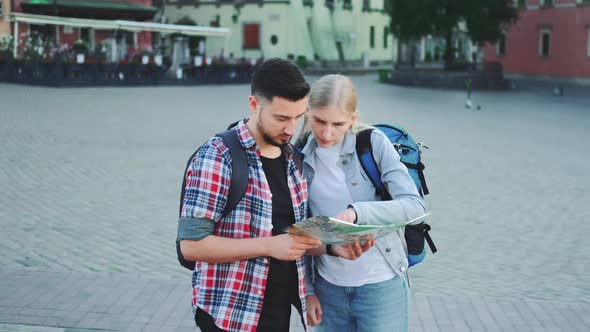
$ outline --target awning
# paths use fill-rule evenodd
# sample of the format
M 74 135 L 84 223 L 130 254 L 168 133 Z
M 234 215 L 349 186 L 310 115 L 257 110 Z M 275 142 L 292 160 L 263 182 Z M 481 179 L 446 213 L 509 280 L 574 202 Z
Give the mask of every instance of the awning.
M 122 0 L 121 1 L 111 0 L 28 0 L 21 3 L 22 8 L 25 13 L 48 15 L 56 15 L 68 17 L 110 19 L 127 19 L 148 20 L 152 19 L 159 9 L 154 7 L 141 5 Z
M 69 26 L 83 28 L 92 28 L 102 30 L 148 31 L 159 32 L 166 34 L 171 34 L 175 33 L 192 36 L 212 36 L 227 37 L 231 34 L 231 30 L 227 28 L 221 28 L 183 25 L 155 23 L 151 22 L 141 22 L 121 20 L 107 20 L 85 19 L 66 17 L 38 15 L 13 12 L 11 15 L 11 21 L 42 25 L 48 24 L 52 25 Z

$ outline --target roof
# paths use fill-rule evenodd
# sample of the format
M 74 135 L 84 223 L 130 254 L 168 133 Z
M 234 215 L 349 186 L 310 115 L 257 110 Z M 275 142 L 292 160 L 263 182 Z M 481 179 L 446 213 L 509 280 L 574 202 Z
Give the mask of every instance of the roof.
M 11 15 L 11 20 L 17 22 L 22 22 L 32 24 L 45 25 L 45 24 L 66 26 L 94 28 L 100 30 L 115 30 L 138 31 L 153 31 L 168 34 L 176 33 L 185 35 L 202 36 L 215 36 L 226 37 L 231 34 L 231 30 L 227 28 L 222 28 L 169 24 L 165 24 L 149 22 L 140 22 L 121 20 L 107 20 L 85 19 L 66 17 L 39 15 L 13 12 Z
M 149 11 L 154 13 L 158 11 L 157 7 L 145 6 L 122 0 L 123 1 L 109 0 L 27 0 L 21 4 L 23 5 L 36 6 L 50 6 L 71 7 L 91 9 L 120 9 L 125 10 L 127 9 L 143 11 Z
M 146 19 L 151 19 L 157 13 L 158 9 L 154 7 L 141 5 L 127 1 L 107 0 L 26 0 L 21 5 L 24 12 L 36 14 L 54 14 L 62 16 L 81 17 L 108 18 L 123 18 Z

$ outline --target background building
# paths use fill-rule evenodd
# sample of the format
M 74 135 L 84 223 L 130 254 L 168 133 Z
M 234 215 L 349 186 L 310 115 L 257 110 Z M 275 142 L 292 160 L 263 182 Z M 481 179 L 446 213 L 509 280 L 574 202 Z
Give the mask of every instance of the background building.
M 10 8 L 11 0 L 0 0 L 0 35 L 6 34 L 10 34 L 10 22 L 9 18 L 10 12 Z
M 114 31 L 108 28 L 102 29 L 94 27 L 74 27 L 70 25 L 36 24 L 18 22 L 13 24 L 11 34 L 16 28 L 19 40 L 19 47 L 17 57 L 22 53 L 28 39 L 32 36 L 40 39 L 39 43 L 46 47 L 52 47 L 61 50 L 73 47 L 83 48 L 86 52 L 104 54 L 111 61 L 133 56 L 147 51 L 152 52 L 152 32 L 146 31 Z M 66 19 L 72 18 L 81 19 L 112 20 L 151 21 L 158 10 L 151 6 L 151 0 L 32 0 L 12 0 L 14 4 L 13 12 L 18 13 L 59 17 Z
M 223 53 L 225 57 L 257 59 L 262 58 L 277 57 L 321 61 L 324 65 L 352 63 L 371 63 L 390 62 L 395 55 L 396 46 L 389 30 L 389 17 L 383 10 L 384 0 L 251 0 L 223 1 L 201 0 L 163 0 L 165 19 L 171 23 L 191 21 L 195 24 L 230 28 L 232 33 L 227 42 L 210 40 L 200 49 L 210 56 L 217 56 Z M 190 49 L 191 54 L 199 54 L 199 49 Z
M 484 56 L 485 61 L 496 61 L 502 63 L 505 73 L 512 74 L 590 79 L 590 0 L 519 0 L 514 3 L 520 8 L 518 21 L 512 26 L 505 30 L 504 38 L 495 44 L 490 44 L 485 47 Z

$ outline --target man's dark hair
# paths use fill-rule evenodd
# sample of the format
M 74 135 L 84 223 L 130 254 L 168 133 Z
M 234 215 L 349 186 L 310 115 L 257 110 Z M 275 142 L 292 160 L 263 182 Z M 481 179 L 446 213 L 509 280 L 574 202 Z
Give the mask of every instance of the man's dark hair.
M 310 90 L 310 86 L 306 81 L 302 72 L 296 65 L 289 61 L 278 58 L 271 58 L 259 65 L 255 71 L 251 83 L 251 94 L 255 96 L 259 96 L 271 101 L 273 97 L 279 97 L 284 98 L 290 101 L 297 101 L 307 96 Z

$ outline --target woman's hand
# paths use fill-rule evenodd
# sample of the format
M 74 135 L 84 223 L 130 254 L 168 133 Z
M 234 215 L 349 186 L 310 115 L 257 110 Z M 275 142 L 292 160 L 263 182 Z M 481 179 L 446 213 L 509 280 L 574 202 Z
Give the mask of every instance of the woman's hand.
M 374 240 L 366 240 L 362 245 L 356 240 L 354 244 L 342 245 L 334 245 L 331 251 L 339 257 L 350 260 L 355 260 L 361 256 L 365 252 L 369 250 L 374 244 Z
M 322 317 L 323 312 L 319 300 L 316 295 L 306 295 L 307 311 L 307 319 L 310 326 L 315 326 L 321 323 Z
M 349 208 L 339 213 L 335 216 L 335 218 L 352 224 L 356 223 L 357 219 L 357 215 L 355 210 L 353 208 Z

